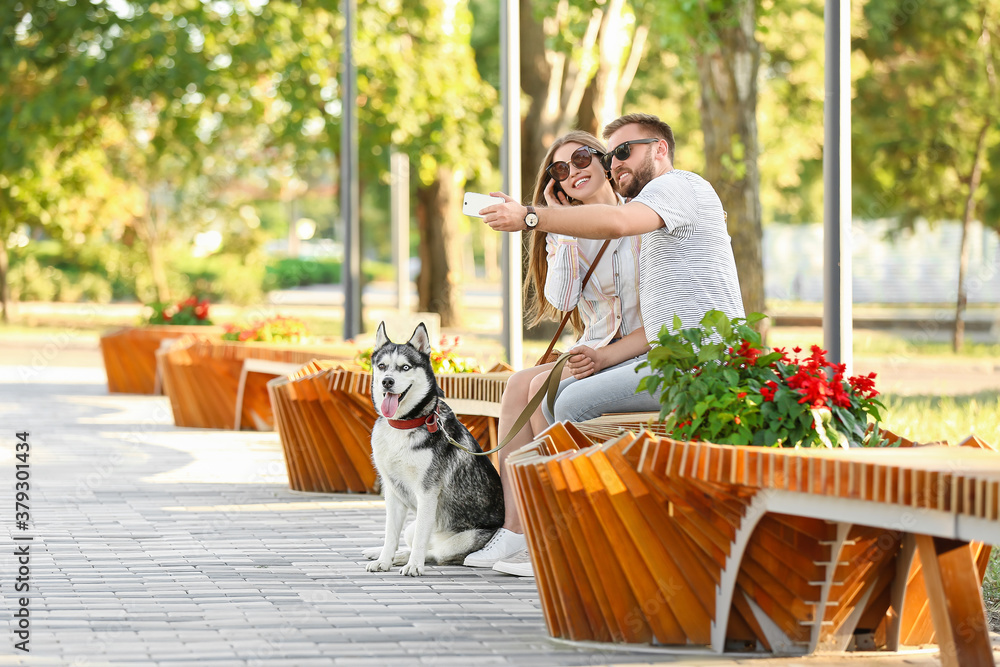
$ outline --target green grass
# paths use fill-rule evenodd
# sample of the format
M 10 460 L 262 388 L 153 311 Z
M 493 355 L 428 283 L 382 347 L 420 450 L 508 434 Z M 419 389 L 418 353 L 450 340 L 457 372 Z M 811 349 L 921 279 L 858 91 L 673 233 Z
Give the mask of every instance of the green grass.
M 855 330 L 853 338 L 853 351 L 855 356 L 872 357 L 905 357 L 918 355 L 943 359 L 952 358 L 966 358 L 983 359 L 1000 357 L 1000 344 L 993 344 L 966 342 L 961 353 L 957 354 L 953 351 L 951 343 L 946 341 L 927 341 L 917 337 L 905 337 L 887 332 L 867 330 Z
M 1000 344 L 994 344 L 966 342 L 961 353 L 956 355 L 949 341 L 927 341 L 916 333 L 906 336 L 890 332 L 865 329 L 854 329 L 852 350 L 855 357 L 887 357 L 904 358 L 916 356 L 939 359 L 991 359 L 1000 357 Z M 812 344 L 823 346 L 823 331 L 817 327 L 777 327 L 772 329 L 768 335 L 767 344 L 773 347 L 783 347 L 790 350 L 797 346 L 807 351 Z
M 983 597 L 991 629 L 995 631 L 1000 631 L 1000 549 L 994 548 L 987 569 L 983 585 Z
M 929 396 L 925 395 L 907 396 L 884 394 L 881 399 L 885 405 L 885 426 L 899 435 L 922 442 L 944 440 L 957 444 L 972 433 L 1000 450 L 1000 392 L 985 391 L 980 393 L 957 396 Z

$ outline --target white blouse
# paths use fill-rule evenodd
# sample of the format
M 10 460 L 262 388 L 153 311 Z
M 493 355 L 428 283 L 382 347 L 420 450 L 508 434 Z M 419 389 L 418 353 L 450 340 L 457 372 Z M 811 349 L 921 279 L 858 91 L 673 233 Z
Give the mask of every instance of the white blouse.
M 641 235 L 612 239 L 581 295 L 581 282 L 605 240 L 579 239 L 575 237 L 549 233 L 546 239 L 548 270 L 544 288 L 544 296 L 548 302 L 561 311 L 568 311 L 578 306 L 585 330 L 576 344 L 597 348 L 643 327 L 638 300 L 639 263 Z

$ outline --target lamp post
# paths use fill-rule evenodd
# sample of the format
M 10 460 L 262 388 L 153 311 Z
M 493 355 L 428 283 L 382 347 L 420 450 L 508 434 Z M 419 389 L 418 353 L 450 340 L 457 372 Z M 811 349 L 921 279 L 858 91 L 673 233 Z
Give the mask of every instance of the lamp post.
M 850 42 L 850 0 L 825 0 L 825 83 L 824 122 L 825 134 L 823 160 L 824 178 L 824 299 L 823 322 L 824 344 L 832 361 L 845 364 L 850 372 L 852 365 L 852 323 L 851 192 Z
M 517 201 L 521 201 L 521 156 L 519 53 L 519 9 L 517 0 L 501 0 L 500 33 L 501 56 L 500 61 L 504 135 L 500 158 L 503 177 L 503 191 Z M 503 342 L 509 363 L 516 371 L 522 367 L 522 312 L 521 293 L 522 271 L 521 232 L 502 234 L 501 261 L 503 316 Z
M 342 0 L 342 10 L 345 22 L 344 35 L 344 53 L 341 83 L 342 99 L 340 168 L 341 172 L 341 190 L 340 195 L 341 215 L 344 226 L 344 252 L 342 281 L 344 292 L 344 326 L 343 335 L 346 340 L 362 332 L 361 300 L 359 197 L 357 127 L 356 105 L 357 95 L 356 73 L 353 60 L 354 26 L 356 11 L 356 0 Z

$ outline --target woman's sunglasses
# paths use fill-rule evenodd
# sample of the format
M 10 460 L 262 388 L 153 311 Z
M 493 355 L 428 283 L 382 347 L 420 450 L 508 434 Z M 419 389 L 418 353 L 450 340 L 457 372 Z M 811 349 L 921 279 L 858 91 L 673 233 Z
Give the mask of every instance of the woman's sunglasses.
M 603 167 L 609 172 L 611 169 L 612 159 L 616 158 L 620 161 L 625 161 L 631 156 L 631 144 L 648 144 L 660 141 L 658 138 L 648 138 L 644 139 L 626 141 L 620 144 L 608 153 L 603 155 L 600 159 Z
M 592 162 L 593 156 L 596 155 L 603 165 L 604 153 L 588 146 L 583 146 L 571 152 L 570 161 L 577 169 L 583 169 L 589 167 Z M 570 174 L 570 164 L 564 161 L 555 161 L 546 168 L 546 173 L 554 180 L 560 182 L 566 180 Z

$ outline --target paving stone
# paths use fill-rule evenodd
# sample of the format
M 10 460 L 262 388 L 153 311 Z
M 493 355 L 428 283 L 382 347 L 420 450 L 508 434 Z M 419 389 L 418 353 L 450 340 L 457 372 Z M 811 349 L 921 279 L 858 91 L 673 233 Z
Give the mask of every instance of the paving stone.
M 108 395 L 103 369 L 47 369 L 25 382 L 16 366 L 0 366 L 0 428 L 31 431 L 34 532 L 32 608 L 35 612 L 31 656 L 0 655 L 0 665 L 189 666 L 218 667 L 344 665 L 383 667 L 450 665 L 582 666 L 600 664 L 783 665 L 864 664 L 856 658 L 788 660 L 682 655 L 552 641 L 548 636 L 534 581 L 458 566 L 430 567 L 427 576 L 415 580 L 392 573 L 366 573 L 361 548 L 381 544 L 385 504 L 369 496 L 292 493 L 288 488 L 278 434 L 174 428 L 167 397 Z M 933 654 L 879 657 L 879 666 L 937 664 Z M 371 501 L 370 507 L 331 509 L 317 503 Z M 233 472 L 223 484 L 213 474 L 218 471 Z M 0 576 L 9 571 L 0 553 Z

